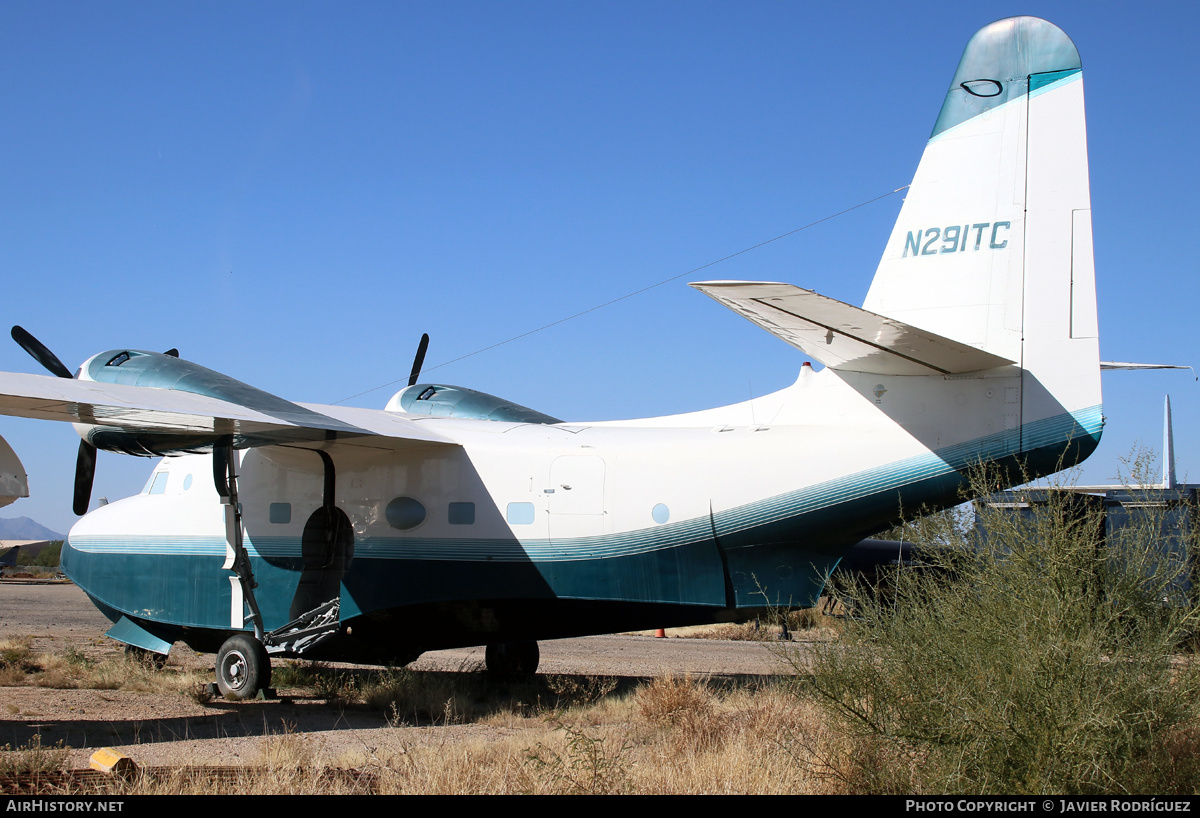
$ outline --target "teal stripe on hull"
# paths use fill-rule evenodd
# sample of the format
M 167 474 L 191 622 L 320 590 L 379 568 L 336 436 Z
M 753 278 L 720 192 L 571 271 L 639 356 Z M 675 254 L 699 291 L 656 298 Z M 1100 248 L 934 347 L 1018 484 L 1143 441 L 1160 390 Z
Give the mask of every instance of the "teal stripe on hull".
M 487 599 L 564 599 L 607 600 L 674 605 L 725 607 L 724 572 L 714 543 L 710 540 L 625 557 L 540 563 L 384 559 L 356 556 L 342 584 L 342 620 L 399 606 Z M 180 626 L 229 630 L 231 587 L 220 558 L 193 555 L 165 557 L 159 554 L 77 551 L 69 545 L 64 548 L 64 567 L 76 582 L 105 607 L 132 617 Z M 300 576 L 301 561 L 298 557 L 286 560 L 251 559 L 258 587 L 255 591 L 268 631 L 285 623 Z

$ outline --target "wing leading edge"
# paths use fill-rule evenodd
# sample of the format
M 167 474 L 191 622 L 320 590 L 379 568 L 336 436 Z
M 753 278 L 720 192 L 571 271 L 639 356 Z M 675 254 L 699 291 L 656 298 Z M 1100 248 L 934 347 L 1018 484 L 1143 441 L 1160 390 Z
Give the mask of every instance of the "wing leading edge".
M 264 411 L 193 392 L 18 373 L 0 373 L 0 414 L 84 424 L 179 444 L 178 451 L 203 449 L 219 437 L 232 436 L 238 449 L 279 444 L 324 447 L 332 443 L 380 449 L 397 449 L 420 445 L 441 444 L 458 445 L 452 440 L 422 427 L 412 420 L 376 411 L 361 410 L 353 423 L 278 399 L 289 411 Z M 162 454 L 171 452 L 150 450 L 145 454 Z

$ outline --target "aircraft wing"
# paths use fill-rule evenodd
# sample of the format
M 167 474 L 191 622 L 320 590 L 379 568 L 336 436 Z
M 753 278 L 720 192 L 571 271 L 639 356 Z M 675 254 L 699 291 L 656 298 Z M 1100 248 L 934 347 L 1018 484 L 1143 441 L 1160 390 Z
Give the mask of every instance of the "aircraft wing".
M 434 444 L 458 444 L 406 417 L 370 410 L 347 410 L 360 424 L 277 399 L 269 406 L 252 407 L 188 391 L 99 382 L 29 374 L 0 372 L 0 414 L 101 426 L 138 434 L 178 436 L 181 441 L 193 437 L 202 442 L 223 435 L 233 435 L 239 447 L 291 444 L 317 448 L 333 443 L 371 448 L 395 449 Z
M 888 317 L 876 314 L 789 284 L 769 282 L 711 281 L 689 284 L 831 369 L 888 375 L 960 374 L 1009 365 L 1015 362 Z

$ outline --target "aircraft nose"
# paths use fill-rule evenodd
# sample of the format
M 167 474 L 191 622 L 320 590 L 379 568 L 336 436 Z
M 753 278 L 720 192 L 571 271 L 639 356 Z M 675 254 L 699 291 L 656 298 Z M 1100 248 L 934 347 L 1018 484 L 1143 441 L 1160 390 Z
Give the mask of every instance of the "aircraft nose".
M 60 554 L 60 570 L 74 581 L 74 578 L 71 573 L 71 563 L 74 550 L 71 546 L 69 534 L 63 544 Z

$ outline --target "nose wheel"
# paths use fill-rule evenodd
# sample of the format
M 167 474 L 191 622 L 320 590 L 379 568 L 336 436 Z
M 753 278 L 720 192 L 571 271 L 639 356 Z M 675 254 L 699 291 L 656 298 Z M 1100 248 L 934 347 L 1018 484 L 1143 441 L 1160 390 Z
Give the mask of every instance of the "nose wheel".
M 217 687 L 223 697 L 231 699 L 248 699 L 269 688 L 271 679 L 271 664 L 265 648 L 261 642 L 246 634 L 236 634 L 225 641 L 217 655 L 216 670 Z

